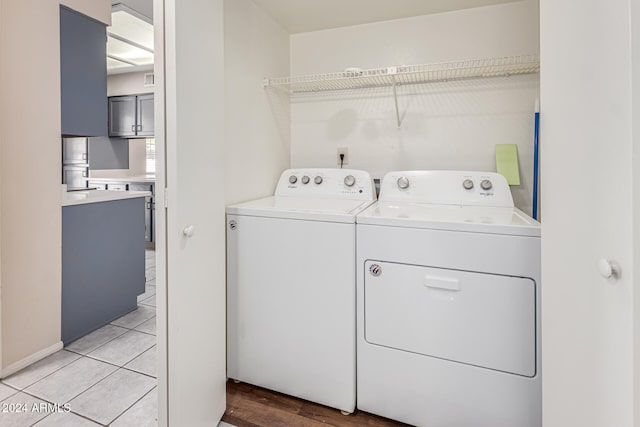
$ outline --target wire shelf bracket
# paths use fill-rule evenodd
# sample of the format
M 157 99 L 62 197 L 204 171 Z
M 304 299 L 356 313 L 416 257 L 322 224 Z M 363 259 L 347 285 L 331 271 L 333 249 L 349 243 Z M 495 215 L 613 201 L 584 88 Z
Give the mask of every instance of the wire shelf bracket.
M 398 86 L 472 79 L 488 78 L 537 73 L 540 69 L 539 57 L 534 54 L 520 55 L 455 61 L 429 64 L 395 66 L 364 70 L 347 70 L 342 72 L 263 79 L 263 88 L 275 88 L 288 91 L 292 95 L 296 94 L 380 87 L 392 87 L 398 128 L 402 124 L 398 106 L 397 91 Z

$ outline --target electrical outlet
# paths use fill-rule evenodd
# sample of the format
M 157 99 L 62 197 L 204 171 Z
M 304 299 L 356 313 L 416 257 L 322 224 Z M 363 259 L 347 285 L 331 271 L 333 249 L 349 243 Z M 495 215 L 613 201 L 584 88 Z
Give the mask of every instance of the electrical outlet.
M 348 148 L 346 147 L 340 147 L 338 148 L 337 149 L 337 164 L 338 166 L 342 165 L 344 166 L 348 165 L 349 161 L 348 152 Z M 340 155 L 344 153 L 344 157 L 342 161 L 341 160 Z

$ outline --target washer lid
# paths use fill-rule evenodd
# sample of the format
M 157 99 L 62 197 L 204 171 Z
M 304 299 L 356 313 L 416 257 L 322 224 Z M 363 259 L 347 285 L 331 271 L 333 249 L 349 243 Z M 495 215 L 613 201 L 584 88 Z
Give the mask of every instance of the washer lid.
M 314 198 L 291 197 L 285 196 L 273 196 L 235 205 L 227 206 L 226 213 L 231 214 L 277 218 L 353 223 L 355 222 L 355 215 L 374 202 L 368 201 L 344 199 Z
M 541 224 L 531 218 L 517 208 L 503 207 L 422 204 L 416 203 L 378 202 L 357 215 L 357 223 L 374 225 L 445 230 L 511 235 L 539 237 L 541 232 Z

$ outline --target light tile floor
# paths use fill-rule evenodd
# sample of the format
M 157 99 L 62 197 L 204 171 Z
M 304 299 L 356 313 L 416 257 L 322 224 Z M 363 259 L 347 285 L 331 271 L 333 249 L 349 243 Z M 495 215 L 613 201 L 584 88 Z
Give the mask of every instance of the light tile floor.
M 146 251 L 146 292 L 138 297 L 138 309 L 89 334 L 56 353 L 30 366 L 0 382 L 0 427 L 84 427 L 95 426 L 140 427 L 157 425 L 155 294 L 155 251 Z M 67 404 L 71 412 L 63 410 Z
M 138 297 L 138 309 L 83 337 L 62 350 L 30 366 L 0 382 L 0 427 L 91 427 L 102 426 L 125 427 L 157 427 L 156 333 L 155 300 L 155 251 L 146 251 L 146 280 L 145 293 Z M 218 427 L 234 427 L 229 424 L 221 422 Z M 67 404 L 71 412 L 63 410 Z

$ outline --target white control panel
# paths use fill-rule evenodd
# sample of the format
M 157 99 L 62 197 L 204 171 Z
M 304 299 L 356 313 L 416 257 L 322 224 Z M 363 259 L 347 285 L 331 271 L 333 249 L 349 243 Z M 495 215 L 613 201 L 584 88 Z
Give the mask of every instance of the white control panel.
M 379 200 L 385 202 L 394 201 L 447 205 L 488 206 L 493 207 L 514 207 L 513 199 L 506 179 L 500 174 L 489 172 L 457 171 L 394 171 L 386 174 L 381 183 Z
M 301 169 L 287 169 L 281 175 L 276 188 L 275 196 L 314 197 L 322 198 L 347 199 L 370 201 L 375 199 L 375 193 L 372 179 L 369 173 L 365 171 L 349 169 L 309 168 Z

